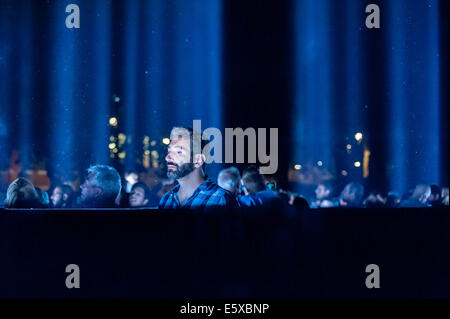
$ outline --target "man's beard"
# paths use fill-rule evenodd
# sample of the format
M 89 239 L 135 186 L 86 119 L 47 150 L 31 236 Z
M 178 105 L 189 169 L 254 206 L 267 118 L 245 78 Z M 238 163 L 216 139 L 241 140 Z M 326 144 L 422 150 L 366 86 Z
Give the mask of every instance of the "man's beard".
M 176 170 L 174 171 L 168 170 L 167 175 L 168 177 L 176 180 L 184 177 L 188 175 L 192 172 L 194 171 L 195 167 L 193 163 L 185 163 L 180 166 L 176 164 L 172 163 L 169 164 L 172 165 L 176 166 Z

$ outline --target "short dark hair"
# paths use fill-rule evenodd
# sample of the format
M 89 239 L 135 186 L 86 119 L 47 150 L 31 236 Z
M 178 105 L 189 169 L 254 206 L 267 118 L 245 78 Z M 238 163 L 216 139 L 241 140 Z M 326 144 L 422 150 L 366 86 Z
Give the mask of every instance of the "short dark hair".
M 441 197 L 441 192 L 442 190 L 440 186 L 436 185 L 432 184 L 434 185 L 430 185 L 431 190 L 431 194 L 435 195 L 439 195 L 437 196 Z
M 243 174 L 242 181 L 243 183 L 245 188 L 247 189 L 248 193 L 256 193 L 260 191 L 262 191 L 266 189 L 264 178 L 258 171 L 250 171 Z
M 131 193 L 132 192 L 138 187 L 143 189 L 144 191 L 144 196 L 146 199 L 150 199 L 150 190 L 148 186 L 144 183 L 142 182 L 138 182 L 134 184 L 133 185 L 131 189 Z
M 71 208 L 73 204 L 74 200 L 74 192 L 71 186 L 66 184 L 62 184 L 57 186 L 54 188 L 58 187 L 62 189 L 61 190 L 63 195 L 67 195 L 67 200 L 64 201 L 65 205 L 64 208 Z

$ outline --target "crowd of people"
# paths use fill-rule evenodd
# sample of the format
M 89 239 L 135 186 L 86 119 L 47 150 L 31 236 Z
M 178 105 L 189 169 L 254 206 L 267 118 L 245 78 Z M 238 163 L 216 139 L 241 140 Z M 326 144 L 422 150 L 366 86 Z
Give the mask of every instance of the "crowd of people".
M 205 173 L 206 159 L 203 154 L 194 154 L 192 145 L 194 136 L 192 129 L 176 127 L 171 131 L 170 142 L 165 160 L 167 164 L 167 176 L 171 182 L 158 187 L 151 187 L 137 177 L 122 179 L 117 170 L 109 165 L 95 165 L 88 168 L 84 182 L 77 190 L 70 185 L 60 184 L 52 187 L 49 197 L 47 192 L 35 186 L 28 180 L 22 177 L 16 179 L 8 187 L 3 207 L 10 208 L 54 208 L 58 209 L 77 208 L 149 208 L 172 209 L 180 208 L 204 210 L 219 207 L 229 209 L 244 207 L 271 207 L 301 210 L 307 208 L 352 207 L 383 208 L 406 207 L 444 207 L 449 205 L 449 187 L 421 184 L 402 196 L 391 191 L 385 196 L 378 192 L 370 192 L 366 194 L 362 184 L 355 182 L 348 183 L 338 195 L 331 184 L 326 182 L 317 185 L 314 199 L 307 199 L 300 195 L 280 189 L 273 189 L 256 166 L 249 166 L 241 172 L 235 166 L 221 170 L 216 181 L 211 180 Z

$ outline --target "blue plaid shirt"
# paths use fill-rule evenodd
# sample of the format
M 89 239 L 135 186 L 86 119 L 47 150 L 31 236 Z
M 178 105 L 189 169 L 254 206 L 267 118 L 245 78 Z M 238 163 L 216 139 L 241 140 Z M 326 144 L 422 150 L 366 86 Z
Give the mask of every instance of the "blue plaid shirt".
M 238 206 L 238 203 L 232 194 L 226 190 L 220 187 L 209 179 L 206 179 L 194 192 L 190 197 L 181 204 L 180 203 L 177 195 L 180 187 L 179 184 L 174 187 L 162 197 L 159 203 L 159 208 L 161 209 L 182 208 L 198 210 L 203 210 L 206 208 L 211 208 L 215 207 L 232 209 Z

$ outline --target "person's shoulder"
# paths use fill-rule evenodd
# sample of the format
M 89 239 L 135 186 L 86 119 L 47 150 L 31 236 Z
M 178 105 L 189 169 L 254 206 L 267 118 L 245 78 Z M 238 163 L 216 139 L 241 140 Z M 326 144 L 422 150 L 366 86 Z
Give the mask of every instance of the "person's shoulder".
M 212 193 L 219 195 L 223 194 L 227 191 L 214 182 L 210 179 L 208 178 L 205 182 L 203 186 L 203 191 L 209 192 Z
M 177 184 L 165 193 L 164 193 L 159 202 L 158 207 L 160 208 L 164 208 L 165 204 L 173 195 L 178 189 L 179 188 L 179 184 Z
M 262 200 L 255 195 L 257 194 L 250 194 L 248 195 L 244 195 L 239 197 L 239 204 L 244 207 L 251 207 L 255 206 L 262 205 Z
M 279 197 L 278 193 L 274 192 L 276 191 L 268 190 L 265 190 L 257 192 L 257 195 L 261 197 L 272 198 L 274 198 Z
M 220 198 L 219 202 L 223 204 L 225 204 L 230 203 L 234 205 L 238 205 L 235 196 L 230 192 L 221 187 L 217 184 L 209 180 L 208 185 L 208 190 L 212 193 L 215 198 Z

